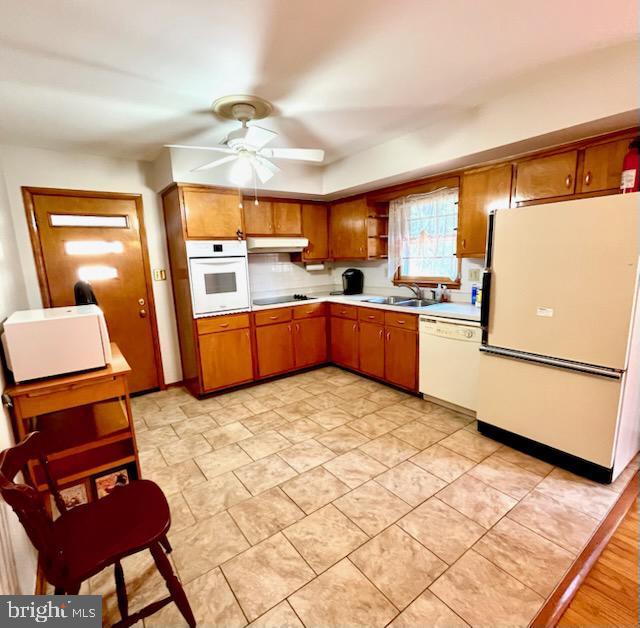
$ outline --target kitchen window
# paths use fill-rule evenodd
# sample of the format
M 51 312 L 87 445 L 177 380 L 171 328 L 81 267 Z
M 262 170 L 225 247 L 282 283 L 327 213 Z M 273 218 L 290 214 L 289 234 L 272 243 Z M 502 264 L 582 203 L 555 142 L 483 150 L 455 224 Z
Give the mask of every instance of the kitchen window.
M 458 216 L 458 188 L 442 188 L 431 192 L 407 196 L 391 201 L 389 207 L 389 231 L 388 264 L 389 276 L 394 279 L 394 283 L 445 284 L 452 286 L 459 286 L 459 261 L 456 254 Z

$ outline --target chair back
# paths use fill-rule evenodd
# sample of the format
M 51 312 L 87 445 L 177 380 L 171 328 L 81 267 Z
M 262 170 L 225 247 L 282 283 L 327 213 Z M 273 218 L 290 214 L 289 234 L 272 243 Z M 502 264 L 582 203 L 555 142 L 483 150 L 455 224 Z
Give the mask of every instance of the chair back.
M 0 452 L 0 493 L 5 501 L 13 508 L 35 548 L 39 552 L 45 574 L 50 582 L 56 582 L 64 572 L 64 559 L 61 551 L 56 545 L 51 517 L 45 507 L 42 495 L 34 488 L 28 485 L 14 482 L 15 476 L 26 467 L 29 461 L 38 460 L 42 466 L 52 495 L 61 514 L 67 511 L 56 484 L 49 472 L 41 432 L 32 432 L 21 442 L 12 447 Z

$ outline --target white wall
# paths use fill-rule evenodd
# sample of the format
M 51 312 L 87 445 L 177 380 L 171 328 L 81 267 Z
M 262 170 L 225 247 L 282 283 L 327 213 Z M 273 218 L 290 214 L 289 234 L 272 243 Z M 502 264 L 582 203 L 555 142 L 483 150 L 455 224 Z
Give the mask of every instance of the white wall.
M 19 264 L 26 288 L 28 307 L 33 308 L 41 307 L 41 300 L 21 191 L 22 186 L 61 188 L 141 194 L 144 208 L 144 216 L 151 267 L 169 269 L 164 224 L 160 202 L 151 182 L 151 165 L 147 163 L 89 155 L 63 153 L 33 148 L 0 146 L 0 168 L 4 174 L 9 204 L 18 248 Z M 181 380 L 181 370 L 170 277 L 165 282 L 152 282 L 156 306 L 159 336 L 165 381 L 169 383 Z
M 5 502 L 0 501 L 0 594 L 33 594 L 35 587 L 37 561 L 36 554 L 15 514 Z M 0 174 L 0 325 L 12 311 L 27 307 L 27 297 L 21 270 L 4 179 Z M 14 444 L 12 429 L 8 412 L 3 404 L 0 414 L 0 451 Z M 0 391 L 4 389 L 5 384 L 0 367 Z

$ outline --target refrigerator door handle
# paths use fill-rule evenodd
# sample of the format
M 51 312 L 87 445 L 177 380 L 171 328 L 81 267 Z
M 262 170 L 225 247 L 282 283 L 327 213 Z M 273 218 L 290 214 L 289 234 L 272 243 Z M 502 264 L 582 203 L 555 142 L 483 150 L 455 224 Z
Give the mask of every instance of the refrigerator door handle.
M 549 356 L 545 356 L 504 348 L 485 345 L 481 345 L 480 351 L 491 355 L 519 360 L 528 362 L 572 371 L 617 380 L 622 379 L 623 371 L 615 369 L 555 358 Z
M 482 344 L 486 345 L 488 341 L 489 310 L 490 304 L 491 281 L 492 273 L 490 269 L 486 268 L 483 273 L 482 280 L 482 295 L 481 308 L 480 323 L 482 330 Z

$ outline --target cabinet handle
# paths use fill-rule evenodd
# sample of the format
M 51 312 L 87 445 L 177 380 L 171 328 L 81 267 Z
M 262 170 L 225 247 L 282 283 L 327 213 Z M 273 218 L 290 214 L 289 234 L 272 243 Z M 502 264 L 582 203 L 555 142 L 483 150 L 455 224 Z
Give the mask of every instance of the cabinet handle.
M 276 315 L 277 316 L 273 316 L 273 315 L 269 317 L 271 321 L 272 320 L 276 320 L 280 317 Z
M 289 323 L 288 328 L 289 333 L 293 332 L 292 331 L 292 327 Z
M 405 324 L 406 321 L 401 319 L 397 319 L 397 321 L 396 322 L 401 325 Z
M 298 332 L 300 331 L 300 326 L 297 322 L 295 326 L 295 331 Z
M 387 331 L 386 337 L 387 341 L 390 341 L 391 336 L 391 332 L 389 331 Z
M 466 247 L 466 239 L 462 239 L 461 244 L 463 249 L 467 248 Z
M 223 328 L 229 327 L 229 324 L 227 323 L 222 323 L 218 325 Z
M 357 330 L 357 323 L 354 323 L 353 326 L 353 331 L 356 332 Z
M 567 189 L 570 189 L 573 181 L 573 178 L 571 174 L 568 174 L 565 179 L 565 185 Z
M 374 315 L 368 315 L 367 318 L 372 319 L 376 318 L 375 317 Z
M 362 246 L 361 245 L 359 249 L 360 253 L 363 253 L 364 251 L 364 247 Z
M 592 180 L 592 175 L 591 171 L 588 171 L 585 176 L 585 177 L 584 181 L 585 185 L 590 185 L 590 184 Z
M 379 332 L 379 338 L 382 339 L 383 337 L 383 329 L 380 329 Z

